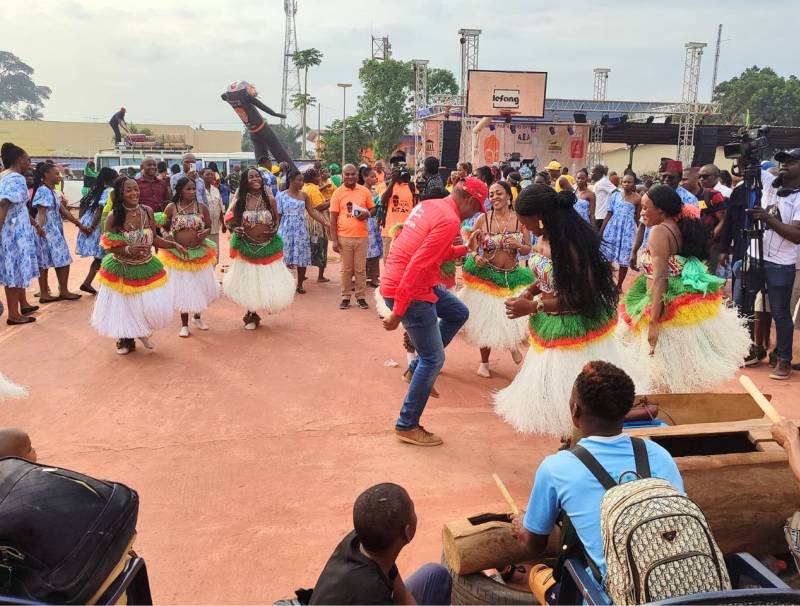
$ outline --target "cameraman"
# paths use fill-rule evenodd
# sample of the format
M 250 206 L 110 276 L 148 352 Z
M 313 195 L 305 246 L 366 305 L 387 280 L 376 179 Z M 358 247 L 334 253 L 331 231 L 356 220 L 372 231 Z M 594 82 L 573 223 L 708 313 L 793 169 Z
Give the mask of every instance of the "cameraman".
M 750 272 L 746 277 L 747 287 L 743 293 L 743 309 L 752 313 L 757 293 L 766 289 L 770 308 L 776 327 L 777 343 L 776 347 L 777 363 L 769 378 L 786 381 L 792 372 L 793 323 L 790 302 L 795 276 L 795 268 L 800 240 L 800 147 L 775 154 L 775 160 L 779 162 L 778 177 L 757 167 L 747 169 L 747 171 L 759 171 L 763 187 L 761 205 L 746 210 L 747 217 L 754 221 L 762 221 L 765 229 L 763 237 L 763 274 L 752 266 L 758 255 L 757 241 L 750 241 L 748 253 Z M 757 355 L 753 347 L 746 363 L 753 365 L 758 362 L 751 358 Z M 752 333 L 753 323 L 751 316 L 748 320 Z M 740 172 L 743 172 L 743 161 L 740 160 Z

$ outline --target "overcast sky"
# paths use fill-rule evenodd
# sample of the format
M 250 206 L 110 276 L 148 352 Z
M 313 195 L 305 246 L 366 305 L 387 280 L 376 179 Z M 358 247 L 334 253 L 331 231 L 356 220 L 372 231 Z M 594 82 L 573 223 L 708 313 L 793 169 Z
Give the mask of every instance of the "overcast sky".
M 480 28 L 480 68 L 548 71 L 548 97 L 592 98 L 592 68 L 611 67 L 608 83 L 609 99 L 680 101 L 685 41 L 708 42 L 702 63 L 701 100 L 709 100 L 717 25 L 724 23 L 719 80 L 727 79 L 751 65 L 769 65 L 782 75 L 800 72 L 792 42 L 797 39 L 797 1 L 782 0 L 763 5 L 748 0 L 698 1 L 607 0 L 603 2 L 516 0 L 495 3 L 484 0 L 372 0 L 298 0 L 297 35 L 299 49 L 314 47 L 324 52 L 323 64 L 309 73 L 309 92 L 321 101 L 323 125 L 342 114 L 342 96 L 336 82 L 353 82 L 348 95 L 348 113 L 355 111 L 359 65 L 371 52 L 371 34 L 390 37 L 395 59 L 429 59 L 431 67 L 448 67 L 459 77 L 460 61 L 459 28 Z M 232 80 L 245 79 L 256 85 L 265 104 L 280 109 L 284 23 L 283 0 L 40 0 L 36 2 L 5 2 L 0 21 L 0 49 L 14 53 L 35 69 L 35 81 L 54 90 L 44 109 L 45 120 L 105 121 L 123 104 L 131 122 L 203 124 L 206 128 L 236 129 L 241 126 L 231 109 L 218 97 Z M 309 124 L 317 126 L 315 109 Z

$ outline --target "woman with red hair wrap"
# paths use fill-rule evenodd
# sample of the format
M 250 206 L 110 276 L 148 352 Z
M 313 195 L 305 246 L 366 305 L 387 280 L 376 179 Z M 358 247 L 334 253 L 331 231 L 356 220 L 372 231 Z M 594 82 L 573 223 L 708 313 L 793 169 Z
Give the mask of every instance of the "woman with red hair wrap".
M 709 233 L 699 221 L 697 209 L 683 203 L 678 193 L 667 185 L 656 185 L 642 199 L 642 217 L 650 232 L 646 247 L 640 250 L 637 261 L 642 273 L 626 294 L 620 308 L 623 338 L 632 345 L 637 358 L 645 362 L 653 389 L 671 392 L 702 392 L 734 376 L 749 351 L 750 341 L 747 330 L 734 309 L 724 305 L 722 287 L 725 281 L 709 273 L 703 261 L 707 257 Z

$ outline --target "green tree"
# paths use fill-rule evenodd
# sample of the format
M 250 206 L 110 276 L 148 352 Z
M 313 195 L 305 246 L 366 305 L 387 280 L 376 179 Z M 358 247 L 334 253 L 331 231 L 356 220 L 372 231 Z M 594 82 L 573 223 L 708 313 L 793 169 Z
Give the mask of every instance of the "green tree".
M 0 119 L 18 119 L 24 116 L 25 107 L 29 105 L 37 109 L 42 108 L 45 100 L 49 99 L 52 90 L 45 86 L 37 86 L 31 78 L 35 70 L 8 51 L 0 51 Z
M 254 151 L 253 145 L 248 132 L 246 129 L 242 132 L 241 139 L 241 152 L 250 152 Z
M 32 105 L 28 104 L 25 108 L 22 113 L 22 119 L 29 121 L 40 121 L 43 119 L 43 115 L 41 111 L 37 108 Z
M 345 142 L 345 163 L 359 163 L 362 159 L 362 151 L 371 147 L 373 140 L 372 128 L 373 124 L 371 119 L 359 114 L 347 117 L 346 121 Z M 341 165 L 342 159 L 342 120 L 335 120 L 329 126 L 327 130 L 322 133 L 321 140 L 321 159 L 324 164 L 336 163 Z
M 308 132 L 307 130 L 306 117 L 307 109 L 316 105 L 317 99 L 309 94 L 303 93 L 295 93 L 290 100 L 293 108 L 302 111 L 303 123 L 300 131 L 302 144 L 301 147 L 302 152 L 299 157 L 306 158 L 306 149 Z
M 377 157 L 387 157 L 396 146 L 400 137 L 406 132 L 412 118 L 409 99 L 413 74 L 411 63 L 390 59 L 382 60 L 371 59 L 364 61 L 359 71 L 359 78 L 364 91 L 358 102 L 359 114 L 367 119 L 370 126 L 369 132 L 374 133 L 374 145 Z
M 785 126 L 800 126 L 800 81 L 794 74 L 785 79 L 770 68 L 761 68 L 754 66 L 747 69 L 740 75 L 721 83 L 716 87 L 713 100 L 720 104 L 720 118 L 724 123 L 735 124 L 744 124 L 749 110 L 751 124 L 756 125 L 766 124 Z
M 304 99 L 314 98 L 308 96 L 308 68 L 320 65 L 323 57 L 323 53 L 317 49 L 313 48 L 308 49 L 300 50 L 295 52 L 292 57 L 292 61 L 295 67 L 304 71 L 304 86 L 302 95 Z M 311 104 L 306 102 L 299 106 L 295 105 L 295 109 L 302 109 L 302 157 L 306 157 L 307 119 L 307 109 Z
M 428 99 L 431 95 L 442 94 L 451 94 L 456 95 L 459 91 L 459 85 L 454 75 L 450 70 L 441 68 L 433 68 L 428 70 L 428 78 L 427 87 Z

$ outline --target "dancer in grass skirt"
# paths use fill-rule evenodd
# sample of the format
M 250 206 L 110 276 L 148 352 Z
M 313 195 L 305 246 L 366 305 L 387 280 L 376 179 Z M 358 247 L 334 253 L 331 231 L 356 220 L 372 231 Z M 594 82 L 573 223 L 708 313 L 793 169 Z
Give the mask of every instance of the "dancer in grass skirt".
M 207 331 L 208 327 L 201 315 L 213 301 L 219 297 L 219 285 L 214 273 L 214 267 L 217 256 L 217 245 L 209 239 L 211 220 L 209 208 L 196 200 L 196 186 L 193 180 L 183 177 L 176 184 L 172 202 L 167 206 L 164 212 L 171 239 L 183 245 L 187 251 L 186 256 L 173 249 L 166 248 L 160 250 L 158 256 L 166 268 L 169 276 L 168 288 L 172 294 L 174 309 L 180 313 L 182 325 L 178 336 L 186 338 L 190 335 L 189 324 L 189 314 L 193 315 L 193 324 L 200 330 Z
M 525 339 L 527 332 L 527 324 L 524 317 L 509 321 L 506 315 L 505 301 L 521 294 L 533 281 L 533 275 L 530 269 L 519 265 L 520 257 L 531 253 L 531 233 L 520 222 L 512 207 L 511 188 L 506 182 L 498 181 L 488 189 L 492 209 L 477 220 L 473 229 L 482 232 L 476 241 L 476 248 L 466 260 L 463 267 L 464 286 L 457 294 L 470 311 L 469 318 L 464 327 L 464 336 L 469 343 L 480 348 L 481 362 L 476 374 L 486 378 L 490 378 L 489 361 L 492 348 L 509 350 L 516 364 L 520 364 L 524 358 L 518 347 Z
M 697 218 L 697 210 L 683 204 L 679 195 L 668 186 L 659 185 L 650 189 L 643 197 L 643 221 L 651 229 L 647 244 L 639 253 L 638 264 L 643 272 L 625 295 L 621 308 L 623 338 L 646 369 L 654 390 L 685 393 L 705 391 L 734 376 L 749 352 L 750 340 L 746 327 L 733 308 L 724 303 L 722 290 L 725 280 L 709 273 L 702 260 L 707 256 L 709 234 Z
M 155 235 L 156 224 L 151 208 L 139 205 L 139 188 L 135 180 L 122 176 L 115 181 L 111 195 L 112 210 L 107 219 L 105 232 L 101 238 L 102 247 L 109 252 L 103 259 L 99 273 L 100 286 L 91 317 L 91 325 L 103 336 L 117 339 L 117 354 L 124 355 L 136 349 L 135 339 L 139 339 L 148 350 L 155 347 L 149 338 L 153 331 L 166 327 L 170 323 L 173 313 L 172 292 L 166 288 L 167 275 L 161 262 L 153 254 L 153 243 L 160 248 L 176 248 L 180 254 L 187 255 L 186 249 L 176 242 Z
M 226 217 L 226 222 L 233 232 L 230 244 L 232 263 L 223 281 L 224 293 L 247 310 L 243 319 L 246 330 L 255 330 L 262 320 L 256 310 L 264 310 L 268 313 L 277 313 L 289 307 L 293 300 L 296 288 L 295 278 L 283 262 L 283 241 L 277 233 L 277 210 L 274 198 L 265 191 L 263 179 L 258 170 L 251 168 L 246 171 L 231 210 Z
M 506 302 L 507 316 L 512 319 L 528 316 L 529 350 L 522 366 L 512 384 L 495 395 L 495 411 L 519 431 L 560 437 L 569 434 L 572 425 L 569 407 L 569 397 L 575 379 L 587 361 L 602 360 L 617 365 L 630 373 L 640 393 L 647 389 L 633 359 L 615 337 L 617 292 L 610 266 L 600 251 L 600 239 L 597 233 L 574 209 L 574 193 L 563 191 L 559 193 L 544 185 L 531 185 L 517 197 L 517 212 L 521 222 L 539 238 L 530 262 L 536 281 L 520 296 Z

